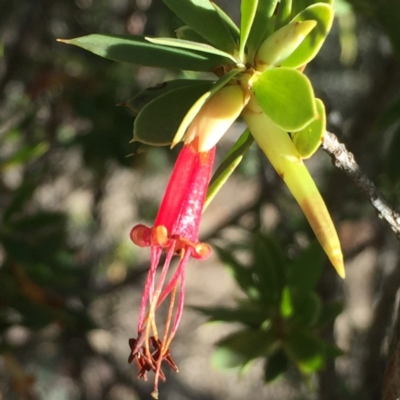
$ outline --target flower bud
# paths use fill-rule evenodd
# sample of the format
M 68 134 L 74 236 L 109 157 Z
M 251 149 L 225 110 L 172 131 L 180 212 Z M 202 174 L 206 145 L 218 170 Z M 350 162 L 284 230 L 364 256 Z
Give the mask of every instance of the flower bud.
M 202 152 L 210 150 L 220 139 L 223 135 L 238 117 L 248 101 L 249 96 L 245 89 L 237 84 L 229 84 L 218 91 L 205 103 L 190 125 L 186 134 L 185 140 L 185 144 L 191 143 L 197 136 L 199 139 L 198 151 Z
M 317 22 L 313 20 L 308 20 L 301 22 L 293 22 L 286 25 L 281 28 L 268 37 L 261 45 L 256 54 L 255 59 L 255 64 L 258 71 L 263 71 L 270 67 L 279 65 L 288 57 L 292 54 L 305 38 L 317 24 Z

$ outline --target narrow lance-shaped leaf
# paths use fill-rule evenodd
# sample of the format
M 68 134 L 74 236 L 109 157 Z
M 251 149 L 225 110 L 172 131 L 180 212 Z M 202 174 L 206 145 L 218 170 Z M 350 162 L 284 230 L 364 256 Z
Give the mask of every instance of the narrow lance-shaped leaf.
M 273 17 L 278 1 L 279 0 L 259 0 L 258 5 L 254 19 L 251 28 L 247 42 L 248 48 L 249 49 L 248 53 L 249 59 L 248 61 L 252 62 L 254 55 L 256 51 L 260 45 L 273 31 Z
M 228 53 L 227 53 L 207 44 L 201 43 L 185 40 L 174 38 L 162 38 L 154 37 L 156 38 L 146 37 L 146 40 L 152 43 L 157 44 L 162 46 L 166 46 L 173 47 L 177 49 L 183 49 L 192 50 L 220 56 L 228 58 L 234 63 L 236 63 L 236 59 Z
M 305 330 L 296 330 L 285 340 L 285 349 L 290 358 L 294 361 L 302 372 L 306 374 L 310 374 L 321 369 L 324 363 L 324 350 L 322 341 L 313 334 Z
M 228 31 L 229 31 L 232 38 L 235 43 L 235 49 L 236 49 L 239 43 L 240 33 L 240 31 L 238 27 L 235 23 L 215 2 L 211 1 L 212 6 L 213 6 L 221 20 L 224 24 Z
M 306 216 L 317 238 L 339 275 L 344 278 L 345 274 L 342 251 L 336 230 L 323 200 L 315 184 L 294 145 L 287 133 L 272 122 L 262 111 L 255 101 L 251 101 L 242 114 L 253 136 L 276 170 L 285 182 Z
M 111 35 L 94 34 L 67 40 L 65 39 L 58 39 L 58 41 L 80 47 L 97 55 L 105 58 L 120 62 L 125 62 L 144 66 L 186 70 L 210 72 L 216 69 L 222 65 L 234 65 L 232 59 L 219 55 L 213 54 L 187 49 L 164 46 L 152 43 L 140 36 L 123 36 Z
M 279 349 L 279 350 L 269 357 L 266 363 L 264 373 L 265 380 L 267 383 L 272 382 L 282 376 L 289 368 L 289 361 L 287 356 L 283 349 Z
M 280 4 L 279 5 L 275 23 L 275 29 L 278 29 L 287 24 L 289 21 L 292 9 L 292 0 L 280 0 Z
M 307 77 L 298 71 L 287 68 L 276 68 L 267 70 L 257 77 L 255 77 L 252 87 L 255 96 L 261 108 L 268 117 L 277 125 L 281 128 L 288 131 L 296 131 L 302 129 L 312 120 L 317 116 L 313 89 Z
M 243 61 L 245 49 L 246 45 L 257 10 L 259 0 L 247 0 L 241 2 L 241 21 L 240 42 L 239 55 L 239 59 Z
M 209 42 L 218 48 L 232 54 L 236 46 L 235 41 L 230 32 L 221 19 L 218 12 L 209 0 L 164 0 L 164 2 L 184 23 L 192 28 L 202 36 Z
M 190 27 L 186 25 L 183 26 L 175 30 L 175 33 L 178 39 L 187 40 L 194 42 L 209 44 L 210 44 L 207 40 L 200 35 L 194 30 Z
M 267 331 L 259 330 L 252 330 L 246 329 L 232 334 L 220 341 L 217 348 L 212 357 L 212 363 L 216 368 L 225 369 L 244 367 L 253 360 L 258 357 L 267 355 L 277 344 L 277 340 L 271 330 Z
M 207 194 L 207 196 L 203 211 L 205 210 L 230 176 L 241 162 L 245 153 L 247 152 L 254 140 L 249 131 L 250 130 L 246 130 L 239 138 L 236 143 L 232 147 L 218 168 L 215 172 L 210 182 Z

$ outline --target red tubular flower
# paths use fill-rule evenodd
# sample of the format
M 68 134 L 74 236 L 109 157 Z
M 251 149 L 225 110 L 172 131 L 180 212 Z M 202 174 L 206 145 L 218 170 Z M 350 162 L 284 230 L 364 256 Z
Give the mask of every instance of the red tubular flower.
M 142 299 L 138 323 L 138 339 L 129 339 L 131 351 L 128 362 L 135 361 L 139 369 L 139 377 L 147 380 L 147 371 L 153 370 L 155 374 L 153 397 L 158 398 L 158 378 L 165 380 L 165 376 L 161 368 L 164 360 L 176 373 L 178 369 L 171 357 L 169 351 L 170 344 L 175 334 L 182 315 L 184 299 L 185 268 L 189 258 L 204 259 L 208 257 L 212 249 L 206 244 L 199 242 L 198 235 L 200 220 L 213 165 L 215 153 L 215 147 L 207 151 L 198 152 L 198 138 L 183 146 L 177 160 L 152 229 L 141 224 L 136 226 L 132 229 L 130 236 L 134 243 L 142 247 L 151 247 L 151 263 Z M 159 336 L 156 325 L 155 311 L 168 296 L 170 300 L 167 319 L 165 324 L 163 336 Z M 174 254 L 179 257 L 179 262 L 169 281 L 166 284 L 166 277 Z M 157 281 L 156 273 L 163 250 L 167 254 Z

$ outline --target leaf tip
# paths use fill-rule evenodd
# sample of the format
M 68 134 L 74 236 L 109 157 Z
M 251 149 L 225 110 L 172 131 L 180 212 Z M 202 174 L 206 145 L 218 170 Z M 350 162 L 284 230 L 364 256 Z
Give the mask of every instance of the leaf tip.
M 334 251 L 328 252 L 327 254 L 330 260 L 338 275 L 343 279 L 345 279 L 345 274 L 346 276 L 345 269 L 342 252 L 339 248 Z

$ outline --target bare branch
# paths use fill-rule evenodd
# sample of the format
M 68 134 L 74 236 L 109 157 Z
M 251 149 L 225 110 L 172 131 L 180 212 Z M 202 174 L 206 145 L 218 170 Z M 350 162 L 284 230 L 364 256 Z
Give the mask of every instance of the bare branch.
M 379 218 L 385 220 L 400 240 L 400 214 L 392 208 L 382 194 L 371 180 L 365 174 L 355 160 L 353 154 L 346 149 L 345 145 L 339 142 L 337 137 L 332 133 L 326 131 L 322 145 L 323 150 L 330 155 L 335 166 L 345 172 L 352 180 L 356 186 L 371 203 L 378 213 Z

